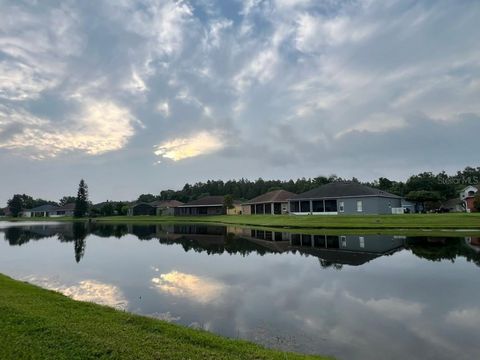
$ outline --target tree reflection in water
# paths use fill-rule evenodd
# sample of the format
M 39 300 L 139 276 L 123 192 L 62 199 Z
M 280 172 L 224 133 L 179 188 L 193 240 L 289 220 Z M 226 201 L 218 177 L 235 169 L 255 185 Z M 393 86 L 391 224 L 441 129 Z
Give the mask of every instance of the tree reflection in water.
M 247 256 L 253 253 L 261 256 L 274 253 L 289 253 L 317 257 L 321 268 L 341 270 L 344 265 L 358 266 L 381 256 L 390 255 L 405 248 L 418 257 L 432 261 L 448 260 L 453 261 L 462 257 L 480 267 L 480 238 L 448 237 L 397 237 L 389 235 L 358 235 L 336 236 L 321 234 L 307 234 L 269 231 L 198 224 L 162 225 L 95 224 L 77 222 L 56 224 L 20 226 L 13 226 L 0 230 L 4 235 L 4 239 L 12 246 L 20 246 L 32 241 L 56 237 L 60 242 L 74 242 L 75 260 L 78 264 L 85 255 L 86 245 L 89 236 L 121 238 L 130 234 L 141 240 L 158 242 L 165 245 L 181 245 L 184 251 L 205 252 L 209 254 L 219 254 L 226 253 Z

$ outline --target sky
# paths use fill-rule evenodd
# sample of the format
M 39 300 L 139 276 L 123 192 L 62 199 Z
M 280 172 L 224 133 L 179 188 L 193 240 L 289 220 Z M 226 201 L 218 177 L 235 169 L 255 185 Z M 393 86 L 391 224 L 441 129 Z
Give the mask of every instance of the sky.
M 480 1 L 340 0 L 157 0 L 73 1 L 0 0 L 0 205 L 17 192 L 54 200 L 75 194 L 80 178 L 87 180 L 92 201 L 135 199 L 140 193 L 158 193 L 165 189 L 181 189 L 184 184 L 213 179 L 285 179 L 334 174 L 369 181 L 382 176 L 403 181 L 411 174 L 427 171 L 455 172 L 467 166 L 479 166 L 478 140 L 480 131 Z

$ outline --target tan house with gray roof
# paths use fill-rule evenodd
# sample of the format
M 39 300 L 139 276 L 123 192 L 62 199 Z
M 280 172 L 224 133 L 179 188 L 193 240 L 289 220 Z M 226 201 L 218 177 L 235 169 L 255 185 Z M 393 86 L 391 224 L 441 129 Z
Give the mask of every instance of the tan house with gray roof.
M 274 215 L 287 214 L 288 212 L 288 199 L 296 195 L 294 193 L 284 190 L 274 190 L 261 195 L 246 202 L 242 204 L 242 214 L 248 215 L 261 214 L 270 214 Z

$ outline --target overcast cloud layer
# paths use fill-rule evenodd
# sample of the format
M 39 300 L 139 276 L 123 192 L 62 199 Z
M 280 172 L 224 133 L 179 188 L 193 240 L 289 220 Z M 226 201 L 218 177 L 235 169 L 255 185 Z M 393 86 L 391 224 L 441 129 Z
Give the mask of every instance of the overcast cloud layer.
M 271 0 L 225 0 L 170 1 L 164 0 L 68 1 L 0 0 L 0 204 L 17 191 L 54 199 L 74 192 L 81 176 L 89 183 L 93 200 L 130 199 L 143 192 L 153 192 L 211 178 L 292 178 L 332 174 L 369 180 L 382 176 L 399 179 L 420 171 L 456 170 L 468 165 L 478 165 L 478 136 L 480 129 L 480 5 L 479 1 Z

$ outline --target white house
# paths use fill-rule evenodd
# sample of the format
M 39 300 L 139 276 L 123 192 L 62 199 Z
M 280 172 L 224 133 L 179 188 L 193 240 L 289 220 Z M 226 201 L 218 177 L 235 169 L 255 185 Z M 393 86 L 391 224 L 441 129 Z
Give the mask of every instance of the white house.
M 465 200 L 466 198 L 474 196 L 478 191 L 478 187 L 470 185 L 470 186 L 465 187 L 460 193 L 460 198 L 461 200 Z

